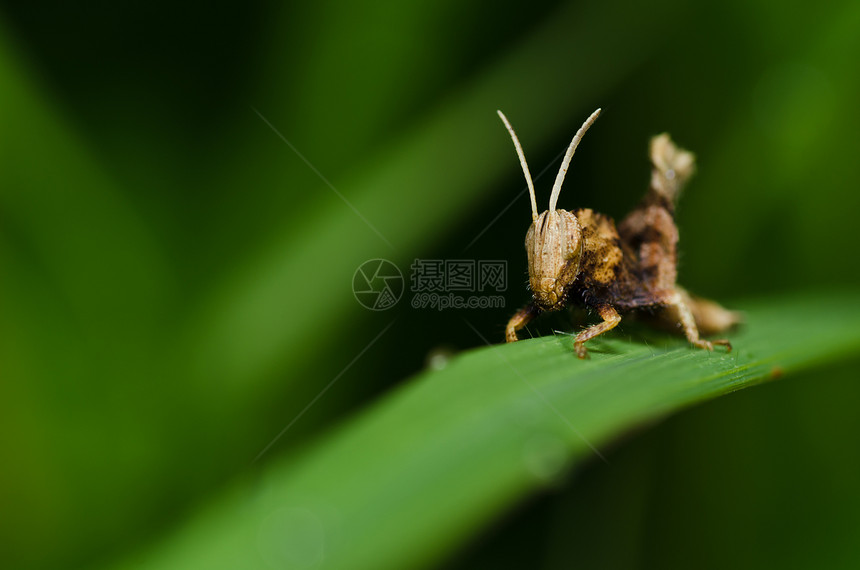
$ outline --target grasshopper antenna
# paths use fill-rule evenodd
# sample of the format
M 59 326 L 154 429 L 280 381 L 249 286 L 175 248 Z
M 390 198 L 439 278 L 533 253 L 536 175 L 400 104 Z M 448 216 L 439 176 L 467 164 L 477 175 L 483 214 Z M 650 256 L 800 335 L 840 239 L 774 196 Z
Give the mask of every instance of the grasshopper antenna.
M 532 209 L 533 222 L 537 220 L 538 216 L 537 206 L 535 192 L 533 183 L 521 145 L 513 129 L 505 115 L 498 109 L 497 113 L 505 125 L 510 134 L 515 146 L 525 177 L 529 191 Z
M 583 124 L 574 136 L 566 153 L 556 178 L 552 191 L 549 204 L 549 210 L 552 211 L 556 209 L 557 202 L 564 179 L 573 155 L 578 145 L 585 133 L 595 121 L 602 110 L 599 107 Z

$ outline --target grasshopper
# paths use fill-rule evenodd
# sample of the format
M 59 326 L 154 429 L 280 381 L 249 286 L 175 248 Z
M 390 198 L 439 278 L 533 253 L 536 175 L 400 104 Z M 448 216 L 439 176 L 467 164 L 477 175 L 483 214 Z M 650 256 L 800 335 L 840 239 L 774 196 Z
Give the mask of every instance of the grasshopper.
M 589 355 L 584 343 L 618 326 L 624 313 L 644 311 L 654 314 L 660 322 L 682 329 L 692 346 L 710 350 L 717 344 L 732 350 L 727 339 L 705 340 L 701 336 L 725 331 L 741 321 L 739 313 L 727 310 L 715 302 L 692 295 L 676 283 L 678 230 L 674 220 L 675 205 L 682 188 L 694 172 L 695 155 L 676 146 L 665 132 L 650 140 L 650 157 L 652 168 L 650 187 L 638 206 L 617 225 L 612 218 L 587 208 L 568 211 L 556 207 L 564 179 L 574 153 L 584 134 L 595 121 L 602 110 L 598 109 L 583 124 L 570 143 L 552 188 L 548 210 L 538 214 L 535 190 L 521 145 L 509 121 L 501 111 L 497 111 L 512 139 L 525 176 L 531 200 L 532 221 L 525 238 L 532 302 L 512 316 L 506 327 L 506 341 L 518 341 L 517 333 L 540 313 L 559 310 L 570 304 L 581 306 L 597 313 L 602 321 L 583 330 L 575 338 L 574 347 L 579 359 Z

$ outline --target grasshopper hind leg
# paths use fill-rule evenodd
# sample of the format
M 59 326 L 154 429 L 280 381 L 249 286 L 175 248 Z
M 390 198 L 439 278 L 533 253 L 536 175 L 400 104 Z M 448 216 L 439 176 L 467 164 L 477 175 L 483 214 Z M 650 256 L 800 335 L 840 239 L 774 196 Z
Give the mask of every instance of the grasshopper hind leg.
M 667 297 L 664 302 L 665 312 L 665 318 L 681 326 L 688 341 L 696 347 L 712 351 L 715 345 L 725 346 L 728 353 L 732 350 L 732 345 L 727 339 L 707 340 L 701 338 L 699 329 L 700 319 L 704 317 L 703 307 L 715 313 L 719 310 L 719 314 L 721 329 L 707 322 L 701 322 L 702 328 L 708 332 L 719 332 L 728 328 L 739 321 L 737 314 L 726 310 L 713 302 L 704 300 L 695 301 L 686 291 L 679 287 L 676 291 Z

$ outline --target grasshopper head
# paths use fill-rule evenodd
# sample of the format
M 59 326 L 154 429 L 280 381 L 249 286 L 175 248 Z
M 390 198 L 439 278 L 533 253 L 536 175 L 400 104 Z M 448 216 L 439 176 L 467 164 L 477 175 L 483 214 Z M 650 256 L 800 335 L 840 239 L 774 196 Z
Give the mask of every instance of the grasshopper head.
M 498 111 L 514 142 L 528 186 L 531 200 L 533 221 L 527 233 L 525 243 L 528 258 L 529 282 L 536 304 L 543 310 L 558 310 L 566 303 L 565 292 L 577 277 L 582 251 L 582 236 L 581 227 L 575 215 L 567 210 L 555 209 L 565 175 L 574 152 L 582 137 L 601 112 L 598 108 L 585 122 L 575 135 L 566 153 L 553 187 L 548 210 L 538 216 L 534 187 L 521 146 L 510 124 L 504 115 Z
M 545 211 L 533 222 L 528 231 L 525 240 L 528 262 L 530 287 L 537 304 L 544 310 L 552 310 L 561 308 L 565 301 L 565 291 L 577 277 L 582 249 L 581 228 L 576 216 L 569 211 L 557 209 Z

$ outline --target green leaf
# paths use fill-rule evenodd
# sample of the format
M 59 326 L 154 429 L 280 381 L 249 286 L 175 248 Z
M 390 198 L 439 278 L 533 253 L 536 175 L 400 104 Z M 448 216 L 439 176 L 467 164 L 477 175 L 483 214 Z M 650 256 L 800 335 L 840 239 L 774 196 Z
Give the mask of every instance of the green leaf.
M 121 567 L 138 568 L 413 568 L 435 562 L 518 501 L 555 481 L 577 462 L 593 461 L 610 439 L 642 422 L 652 420 L 692 404 L 812 366 L 855 354 L 860 346 L 860 297 L 856 294 L 821 294 L 740 304 L 747 314 L 746 326 L 731 337 L 736 349 L 729 354 L 690 349 L 683 341 L 654 334 L 647 343 L 639 333 L 626 341 L 621 333 L 591 342 L 591 360 L 581 361 L 575 357 L 570 336 L 558 335 L 472 350 L 451 359 L 441 370 L 426 371 L 296 457 L 286 458 L 268 468 L 263 479 L 245 485 L 191 521 L 158 550 Z

